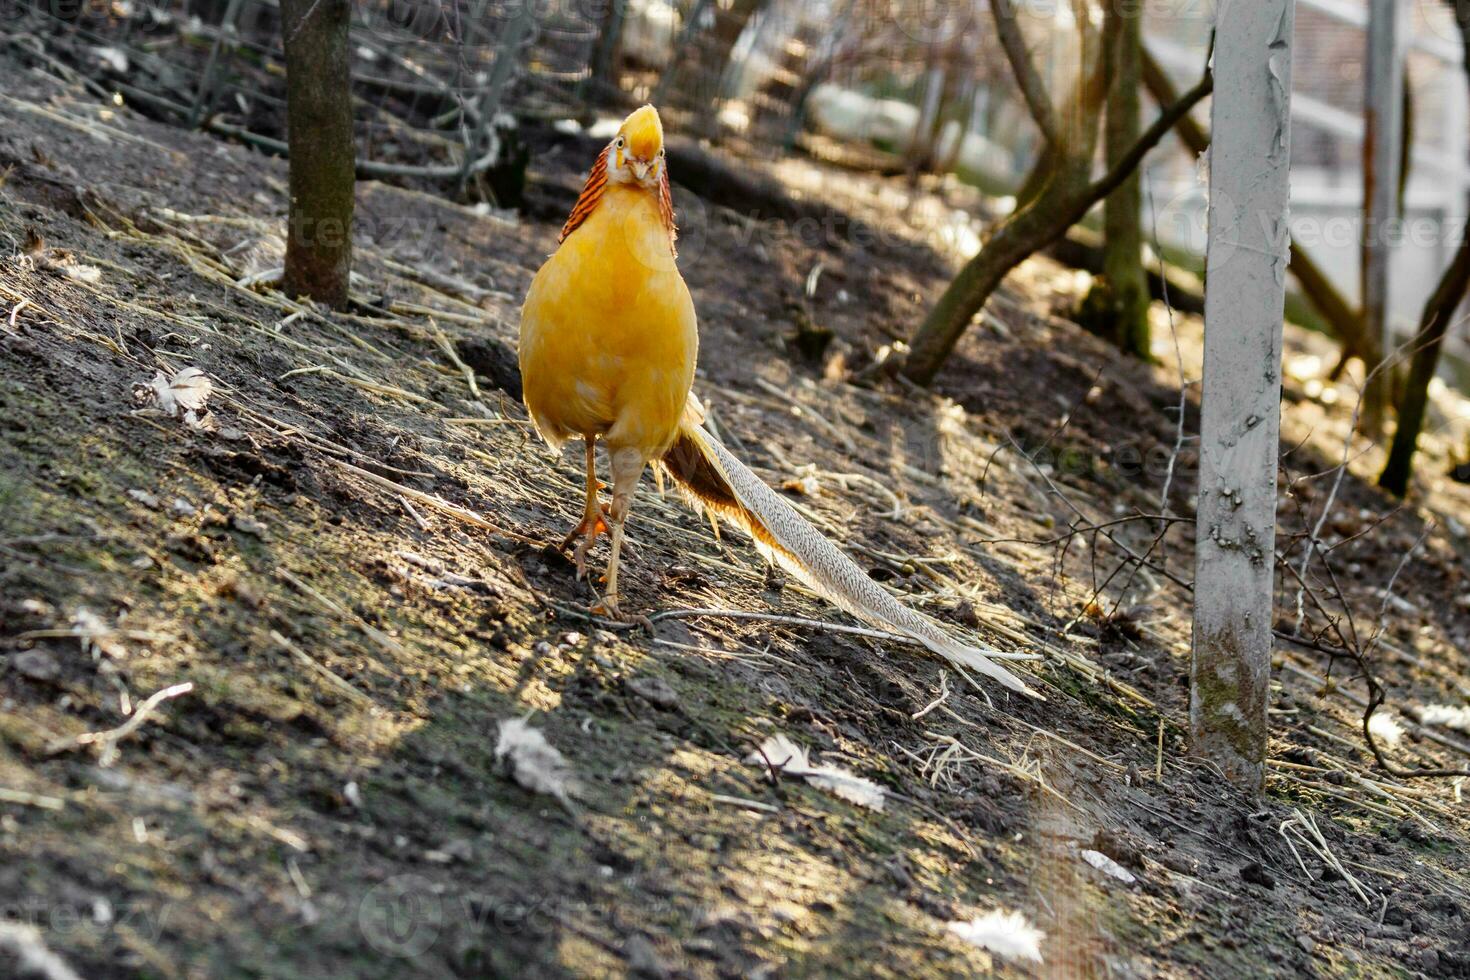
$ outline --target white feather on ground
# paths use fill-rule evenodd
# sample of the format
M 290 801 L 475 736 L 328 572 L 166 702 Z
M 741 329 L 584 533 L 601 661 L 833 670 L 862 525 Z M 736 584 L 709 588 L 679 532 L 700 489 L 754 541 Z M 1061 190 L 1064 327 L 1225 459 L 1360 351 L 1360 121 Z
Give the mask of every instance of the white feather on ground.
M 80 980 L 79 975 L 63 960 L 48 948 L 36 927 L 20 923 L 0 921 L 0 950 L 9 950 L 18 961 L 19 976 L 38 976 L 48 980 Z
M 952 934 L 965 941 L 999 956 L 1041 963 L 1043 959 L 1039 947 L 1046 934 L 1035 927 L 1020 913 L 997 909 L 967 921 L 950 922 L 947 927 Z
M 134 397 L 139 403 L 157 408 L 166 415 L 181 419 L 192 428 L 204 428 L 203 415 L 207 410 L 207 403 L 212 393 L 212 382 L 202 370 L 195 367 L 188 367 L 177 372 L 171 378 L 158 371 L 152 380 L 134 386 Z
M 1368 722 L 1368 729 L 1374 737 L 1389 746 L 1397 746 L 1402 739 L 1404 732 L 1402 727 L 1392 714 L 1385 710 L 1379 710 L 1374 713 Z
M 570 805 L 570 793 L 574 787 L 569 763 L 561 753 L 549 743 L 542 731 L 532 726 L 524 719 L 508 719 L 499 723 L 499 736 L 495 751 L 496 759 L 507 765 L 514 780 L 525 789 L 557 798 L 565 805 Z
M 1470 732 L 1470 707 L 1440 704 L 1438 705 L 1424 705 L 1419 710 L 1419 720 L 1424 726 L 1443 727 L 1461 731 Z
M 105 655 L 113 659 L 120 660 L 127 656 L 127 651 L 121 640 L 118 631 L 106 623 L 94 613 L 84 607 L 77 610 L 71 619 L 72 631 L 77 637 L 83 652 L 91 655 L 95 661 Z
M 1135 875 L 1106 855 L 1098 851 L 1085 849 L 1079 852 L 1080 857 L 1090 865 L 1102 872 L 1126 884 L 1130 884 L 1136 881 Z
M 70 278 L 90 284 L 98 284 L 102 278 L 102 271 L 99 267 L 77 263 L 71 263 L 60 267 L 62 272 Z
M 883 787 L 839 767 L 831 765 L 814 766 L 810 763 L 808 751 L 781 733 L 768 737 L 761 745 L 760 750 L 747 757 L 747 763 L 772 766 L 786 774 L 805 778 L 810 784 L 857 805 L 879 811 L 883 810 L 886 792 Z

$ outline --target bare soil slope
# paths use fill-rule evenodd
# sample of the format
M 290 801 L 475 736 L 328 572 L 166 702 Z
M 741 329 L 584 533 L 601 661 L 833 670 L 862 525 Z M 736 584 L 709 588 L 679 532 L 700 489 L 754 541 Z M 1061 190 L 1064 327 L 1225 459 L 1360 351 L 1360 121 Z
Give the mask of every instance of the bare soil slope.
M 936 393 L 850 385 L 849 372 L 909 330 L 951 267 L 934 240 L 901 221 L 890 184 L 824 173 L 839 235 L 771 226 L 686 195 L 683 262 L 703 320 L 700 390 L 727 442 L 907 599 L 1003 648 L 1033 652 L 1044 704 L 971 689 L 920 650 L 815 625 L 694 615 L 711 608 L 851 625 L 820 602 L 768 574 L 755 551 L 648 488 L 635 509 L 625 607 L 651 614 L 652 630 L 587 622 L 588 590 L 550 550 L 580 509 L 577 463 L 548 457 L 513 394 L 515 311 L 587 163 L 575 145 L 540 153 L 527 217 L 485 216 L 408 189 L 363 185 L 358 308 L 326 315 L 245 280 L 278 262 L 285 165 L 242 148 L 155 124 L 9 62 L 0 139 L 0 906 L 85 976 L 887 976 L 1003 974 L 1194 977 L 1470 975 L 1464 810 L 1452 781 L 1395 780 L 1374 769 L 1356 727 L 1363 687 L 1312 650 L 1283 646 L 1268 797 L 1246 802 L 1185 753 L 1189 526 L 1154 545 L 1157 564 L 1089 600 L 1120 554 L 1096 535 L 1049 543 L 1083 512 L 1094 522 L 1157 512 L 1177 429 L 1178 371 L 1124 361 L 1055 313 L 1077 294 L 1073 274 L 1043 261 L 1026 266 L 967 341 Z M 1405 510 L 1361 483 L 1368 457 L 1354 458 L 1327 525 L 1358 629 L 1383 631 L 1375 655 L 1406 733 L 1390 753 L 1403 766 L 1465 764 L 1455 731 L 1419 728 L 1403 706 L 1463 702 L 1465 488 L 1439 480 Z M 1314 520 L 1332 485 L 1347 412 L 1291 378 L 1283 506 L 1292 527 Z M 566 757 L 576 786 L 566 803 L 523 789 L 495 757 L 499 721 L 527 716 Z M 888 790 L 881 813 L 744 760 L 777 732 Z M 997 908 L 1020 910 L 1046 933 L 1041 967 L 968 946 L 945 927 Z M 215 382 L 206 428 L 138 407 L 134 386 L 193 366 Z M 811 199 L 819 170 L 791 162 L 767 174 Z M 1156 522 L 1127 522 L 1108 531 L 1140 552 L 1155 542 Z M 1188 442 L 1172 477 L 1174 513 L 1189 513 Z M 816 326 L 836 337 L 815 361 L 789 338 Z M 1196 376 L 1197 324 L 1180 320 L 1186 375 Z M 1135 879 L 1126 884 L 1081 857 L 1104 852 Z

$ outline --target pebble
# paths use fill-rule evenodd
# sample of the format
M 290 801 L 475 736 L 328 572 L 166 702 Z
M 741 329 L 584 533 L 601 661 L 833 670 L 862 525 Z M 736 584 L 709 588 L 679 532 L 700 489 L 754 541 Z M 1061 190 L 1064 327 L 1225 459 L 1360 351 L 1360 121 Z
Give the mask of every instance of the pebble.
M 629 971 L 632 975 L 642 977 L 661 978 L 669 976 L 669 969 L 663 962 L 650 941 L 643 936 L 634 934 L 626 939 L 623 946 L 623 952 L 628 964 Z
M 343 794 L 348 803 L 353 807 L 357 809 L 361 809 L 363 804 L 362 796 L 358 784 L 354 781 L 349 781 L 344 785 Z
M 264 537 L 267 530 L 265 524 L 250 516 L 237 514 L 232 517 L 230 523 L 238 531 L 258 537 Z
M 11 666 L 24 677 L 39 681 L 48 681 L 56 679 L 60 673 L 60 663 L 49 653 L 40 649 L 31 649 L 19 652 L 10 658 Z
M 678 706 L 679 696 L 663 679 L 655 676 L 633 678 L 625 683 L 631 692 L 659 708 L 668 709 Z
M 1260 885 L 1267 888 L 1275 888 L 1275 882 L 1274 877 L 1258 862 L 1251 862 L 1240 869 L 1240 877 L 1247 882 Z
M 146 507 L 155 510 L 159 509 L 161 505 L 158 497 L 146 491 L 139 489 L 131 489 L 127 491 L 127 496 Z

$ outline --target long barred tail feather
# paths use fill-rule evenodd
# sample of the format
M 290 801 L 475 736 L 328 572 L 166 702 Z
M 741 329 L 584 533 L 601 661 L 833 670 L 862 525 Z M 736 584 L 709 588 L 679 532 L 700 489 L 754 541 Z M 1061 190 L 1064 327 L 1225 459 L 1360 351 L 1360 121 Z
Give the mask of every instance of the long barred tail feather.
M 970 671 L 992 678 L 1009 689 L 1045 700 L 1034 690 L 990 658 L 1002 655 L 963 643 L 950 636 L 935 619 L 903 605 L 869 577 L 850 558 L 797 513 L 795 509 L 698 424 L 698 404 L 693 402 L 674 444 L 660 462 L 665 470 L 700 506 L 743 527 L 764 553 L 822 596 L 854 616 L 912 637 L 962 671 Z

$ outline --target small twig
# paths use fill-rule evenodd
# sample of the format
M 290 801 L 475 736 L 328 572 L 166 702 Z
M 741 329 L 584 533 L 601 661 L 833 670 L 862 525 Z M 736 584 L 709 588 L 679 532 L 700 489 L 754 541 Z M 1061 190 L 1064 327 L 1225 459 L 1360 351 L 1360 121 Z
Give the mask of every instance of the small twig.
M 322 366 L 297 369 L 283 374 L 282 378 L 309 373 L 320 374 L 374 393 L 399 398 L 417 404 L 432 404 L 432 400 L 420 394 L 392 385 L 355 378 L 333 369 Z
M 1278 831 L 1290 848 L 1308 879 L 1312 877 L 1291 839 L 1293 835 L 1327 865 L 1348 882 L 1365 906 L 1371 908 L 1374 902 L 1367 894 L 1357 879 L 1334 854 L 1312 816 L 1294 808 L 1293 816 L 1279 826 Z
M 944 766 L 953 764 L 955 756 L 964 756 L 964 761 L 984 763 L 1002 769 L 1021 781 L 1033 783 L 1043 791 L 1065 805 L 1079 812 L 1083 812 L 1081 808 L 1045 781 L 1038 768 L 1036 772 L 981 753 L 965 745 L 953 736 L 925 730 L 924 736 L 945 746 L 938 759 L 934 760 L 935 771 L 933 779 L 937 779 Z
M 43 795 L 0 787 L 0 802 L 33 807 L 53 811 L 61 811 L 65 806 L 65 800 L 61 798 Z
M 1406 356 L 1417 353 L 1418 347 L 1412 339 L 1400 345 L 1388 356 L 1382 359 L 1369 371 L 1357 393 L 1343 448 L 1342 459 L 1329 471 L 1335 474 L 1328 496 L 1307 540 L 1307 546 L 1299 566 L 1299 581 L 1305 579 L 1314 553 L 1320 542 L 1322 530 L 1332 510 L 1353 456 L 1352 451 L 1353 440 L 1357 431 L 1366 394 L 1378 374 L 1390 369 Z M 1304 581 L 1297 595 L 1297 615 L 1296 632 L 1300 633 L 1306 615 L 1303 606 L 1303 593 L 1306 587 Z
M 428 522 L 411 504 L 404 496 L 398 495 L 399 502 L 406 512 L 424 534 L 431 533 L 432 527 Z
M 20 313 L 29 306 L 33 305 L 29 298 L 23 298 L 12 310 L 9 316 L 9 329 L 13 332 L 17 331 L 17 321 Z
M 711 794 L 711 801 L 763 812 L 774 813 L 780 812 L 780 808 L 774 805 L 758 801 L 719 794 Z
M 286 39 L 287 43 L 294 42 L 299 34 L 305 27 L 308 21 L 310 21 L 320 5 L 321 0 L 313 0 L 312 4 L 301 16 L 292 27 L 290 33 Z
M 369 624 L 360 616 L 283 567 L 277 567 L 276 574 L 279 578 L 314 600 L 320 605 L 340 617 L 353 623 L 383 648 L 386 652 L 399 656 L 406 655 L 407 651 L 398 641 L 380 629 Z
M 98 764 L 104 768 L 111 766 L 118 756 L 117 744 L 137 730 L 164 701 L 190 693 L 194 688 L 193 682 L 183 682 L 156 692 L 140 704 L 130 718 L 117 728 L 105 731 L 85 733 L 50 747 L 52 753 L 93 744 L 100 744 Z
M 1156 755 L 1155 782 L 1162 784 L 1164 738 L 1165 730 L 1165 724 L 1164 719 L 1161 715 L 1158 720 Z
M 376 703 L 371 697 L 365 694 L 321 664 L 290 640 L 276 630 L 271 630 L 269 635 L 273 642 L 282 647 L 304 666 L 311 670 L 354 703 L 366 707 L 375 707 Z
M 1169 497 L 1175 473 L 1177 461 L 1185 440 L 1188 385 L 1185 378 L 1185 368 L 1173 308 L 1168 295 L 1168 274 L 1160 244 L 1157 225 L 1158 212 L 1154 203 L 1152 187 L 1149 171 L 1141 167 L 1151 220 L 1154 242 L 1154 250 L 1159 259 L 1159 271 L 1162 299 L 1167 311 L 1179 380 L 1180 393 L 1177 411 L 1175 444 L 1171 453 L 1160 498 L 1160 510 L 1166 517 L 1169 513 Z
M 437 344 L 446 356 L 463 374 L 473 399 L 480 400 L 481 396 L 473 369 L 460 358 L 453 344 L 433 317 L 429 317 L 428 321 L 435 338 Z
M 530 544 L 540 544 L 536 540 L 514 533 L 488 520 L 476 512 L 450 503 L 437 496 L 402 485 L 339 459 L 329 460 L 343 470 L 397 496 L 410 498 L 433 509 L 450 515 L 463 522 Z
M 284 267 L 274 267 L 250 274 L 236 280 L 235 285 L 239 287 L 248 289 L 260 284 L 277 284 L 284 278 Z
M 944 703 L 948 698 L 950 693 L 947 682 L 947 671 L 941 670 L 941 688 L 939 696 L 925 707 L 911 715 L 911 720 L 919 720 Z
M 1414 543 L 1402 556 L 1385 587 L 1379 614 L 1374 631 L 1370 636 L 1363 652 L 1364 657 L 1369 656 L 1378 644 L 1385 628 L 1394 587 L 1398 579 L 1413 556 L 1423 544 L 1437 523 L 1432 519 L 1427 521 L 1422 532 Z

